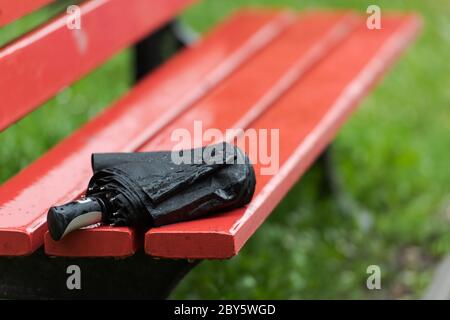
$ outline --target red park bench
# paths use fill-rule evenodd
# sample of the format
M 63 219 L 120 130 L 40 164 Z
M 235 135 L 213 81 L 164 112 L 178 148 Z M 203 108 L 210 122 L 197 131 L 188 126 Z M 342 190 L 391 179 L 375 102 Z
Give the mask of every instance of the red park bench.
M 81 78 L 123 48 L 135 46 L 137 83 L 126 95 L 47 152 L 0 187 L 0 257 L 0 298 L 118 298 L 166 298 L 182 277 L 203 259 L 228 259 L 235 256 L 294 184 L 326 149 L 343 123 L 380 77 L 416 36 L 420 28 L 420 18 L 411 14 L 383 14 L 382 29 L 369 30 L 366 25 L 366 16 L 347 11 L 335 12 L 312 11 L 299 14 L 288 11 L 248 10 L 237 12 L 195 43 L 187 43 L 176 17 L 192 0 L 90 0 L 80 4 L 82 26 L 80 30 L 67 28 L 65 13 L 10 43 L 0 49 L 0 130 L 4 130 L 67 86 Z M 49 207 L 71 201 L 83 193 L 91 174 L 90 157 L 93 152 L 122 152 L 170 149 L 174 143 L 170 138 L 173 129 L 182 128 L 192 132 L 194 120 L 201 120 L 204 128 L 216 128 L 223 131 L 229 128 L 279 129 L 279 169 L 276 175 L 259 175 L 260 164 L 256 163 L 257 187 L 253 200 L 247 207 L 197 220 L 155 228 L 142 235 L 129 228 L 104 226 L 79 230 L 58 242 L 52 241 L 47 231 L 46 214 Z M 11 1 L 0 0 L 0 27 L 52 1 L 48 0 Z M 77 264 L 82 269 L 82 290 L 68 290 L 66 267 Z M 162 39 L 170 39 L 178 50 L 169 58 L 160 52 Z

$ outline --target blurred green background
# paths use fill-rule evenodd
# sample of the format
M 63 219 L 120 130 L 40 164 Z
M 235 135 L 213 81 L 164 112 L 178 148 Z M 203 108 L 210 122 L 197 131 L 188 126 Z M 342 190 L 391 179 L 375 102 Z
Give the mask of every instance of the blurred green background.
M 333 197 L 323 197 L 321 171 L 314 166 L 301 180 L 250 240 L 238 256 L 228 261 L 205 261 L 190 273 L 174 294 L 174 298 L 271 298 L 280 299 L 301 298 L 342 299 L 419 298 L 431 279 L 434 266 L 450 248 L 449 218 L 450 212 L 450 0 L 369 0 L 211 0 L 200 2 L 186 11 L 181 18 L 196 30 L 204 32 L 235 10 L 244 7 L 286 7 L 298 10 L 309 8 L 352 8 L 364 13 L 369 4 L 377 4 L 384 10 L 415 10 L 424 16 L 425 27 L 422 36 L 376 88 L 341 131 L 334 143 L 335 164 L 349 193 L 365 210 L 341 211 Z M 61 92 L 41 108 L 0 135 L 0 183 L 5 181 L 127 91 L 132 82 L 131 51 L 125 50 L 82 80 Z M 39 11 L 0 30 L 0 46 L 64 9 L 64 1 Z M 382 273 L 382 290 L 369 291 L 366 287 L 366 268 L 371 264 L 379 265 Z

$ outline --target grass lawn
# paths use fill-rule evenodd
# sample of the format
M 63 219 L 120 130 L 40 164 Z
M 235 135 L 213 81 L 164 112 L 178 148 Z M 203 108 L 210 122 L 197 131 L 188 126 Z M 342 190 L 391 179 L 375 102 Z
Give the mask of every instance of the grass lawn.
M 331 198 L 320 196 L 321 172 L 315 167 L 305 175 L 247 244 L 237 257 L 227 262 L 207 261 L 200 264 L 186 279 L 173 295 L 177 298 L 375 298 L 419 298 L 429 281 L 435 264 L 439 258 L 450 250 L 450 89 L 450 0 L 387 0 L 381 1 L 339 0 L 210 0 L 195 5 L 182 16 L 184 20 L 202 33 L 234 10 L 244 6 L 289 7 L 295 9 L 313 7 L 366 9 L 369 4 L 378 4 L 383 9 L 417 10 L 423 15 L 425 22 L 424 34 L 365 101 L 339 134 L 334 145 L 336 165 L 348 190 L 370 213 L 340 211 Z M 126 50 L 80 81 L 63 91 L 41 108 L 0 135 L 0 182 L 3 182 L 127 91 L 131 82 L 130 51 Z M 60 9 L 62 5 L 43 10 L 0 30 L 0 45 L 33 26 Z M 366 268 L 371 264 L 379 265 L 382 273 L 382 290 L 369 291 L 366 287 Z

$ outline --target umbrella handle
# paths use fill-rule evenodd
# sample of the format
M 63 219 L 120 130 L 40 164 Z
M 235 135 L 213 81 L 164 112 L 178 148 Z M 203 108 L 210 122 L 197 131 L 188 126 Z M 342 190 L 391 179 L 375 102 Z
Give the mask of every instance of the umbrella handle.
M 96 198 L 88 197 L 87 198 L 80 200 L 68 203 L 64 205 L 60 206 L 51 207 L 48 212 L 47 217 L 48 228 L 52 239 L 56 241 L 60 240 L 69 233 L 77 229 L 101 222 L 103 217 L 103 206 L 100 199 Z

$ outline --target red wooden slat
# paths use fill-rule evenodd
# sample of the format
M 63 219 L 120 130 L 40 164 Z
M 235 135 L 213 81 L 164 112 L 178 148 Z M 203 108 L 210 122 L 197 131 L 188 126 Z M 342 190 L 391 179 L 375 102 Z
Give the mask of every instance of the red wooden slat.
M 4 129 L 28 113 L 62 89 L 89 72 L 114 54 L 160 26 L 173 17 L 192 0 L 91 0 L 80 5 L 81 11 L 81 29 L 70 30 L 67 26 L 67 18 L 65 14 L 42 27 L 28 34 L 0 50 L 0 131 Z
M 357 31 L 336 50 L 277 102 L 261 117 L 251 124 L 252 129 L 280 128 L 280 169 L 275 176 L 267 176 L 257 175 L 257 188 L 255 197 L 248 207 L 198 220 L 151 229 L 146 235 L 145 249 L 148 254 L 168 258 L 229 258 L 237 254 L 241 248 L 291 187 L 305 171 L 331 140 L 339 128 L 360 100 L 366 94 L 379 77 L 407 45 L 418 31 L 420 24 L 416 17 L 389 18 L 384 15 L 382 30 L 368 31 L 363 20 Z M 260 166 L 256 163 L 255 168 L 258 174 Z
M 0 0 L 0 27 L 9 23 L 25 15 L 30 13 L 47 4 L 55 0 Z
M 292 15 L 285 13 L 241 13 L 232 18 L 199 43 L 177 55 L 138 84 L 128 95 L 3 185 L 0 190 L 0 255 L 22 255 L 31 253 L 42 244 L 46 225 L 46 212 L 50 206 L 70 201 L 82 193 L 91 174 L 90 163 L 90 156 L 92 152 L 121 151 L 134 151 L 170 121 L 195 102 L 284 30 L 292 21 Z M 103 241 L 96 243 L 95 249 L 98 255 L 109 255 L 111 241 L 122 241 L 123 245 L 118 249 L 113 247 L 118 256 L 131 255 L 135 249 L 135 239 L 131 230 L 124 229 L 114 229 L 114 239 L 107 233 L 102 234 Z
M 232 127 L 238 122 L 249 122 L 261 113 L 276 99 L 291 86 L 336 45 L 342 40 L 352 27 L 353 16 L 345 14 L 323 14 L 321 15 L 309 15 L 300 19 L 284 33 L 227 79 L 189 110 L 159 132 L 139 150 L 141 151 L 163 149 L 169 149 L 175 144 L 170 139 L 170 135 L 173 130 L 183 128 L 192 132 L 192 120 L 201 119 L 205 128 L 216 128 L 222 130 Z M 101 238 L 103 233 L 113 234 L 114 229 L 103 227 L 86 230 L 81 230 L 71 235 L 59 242 L 55 242 L 47 235 L 45 239 L 46 252 L 52 255 L 75 256 L 96 256 L 96 246 L 101 245 Z

